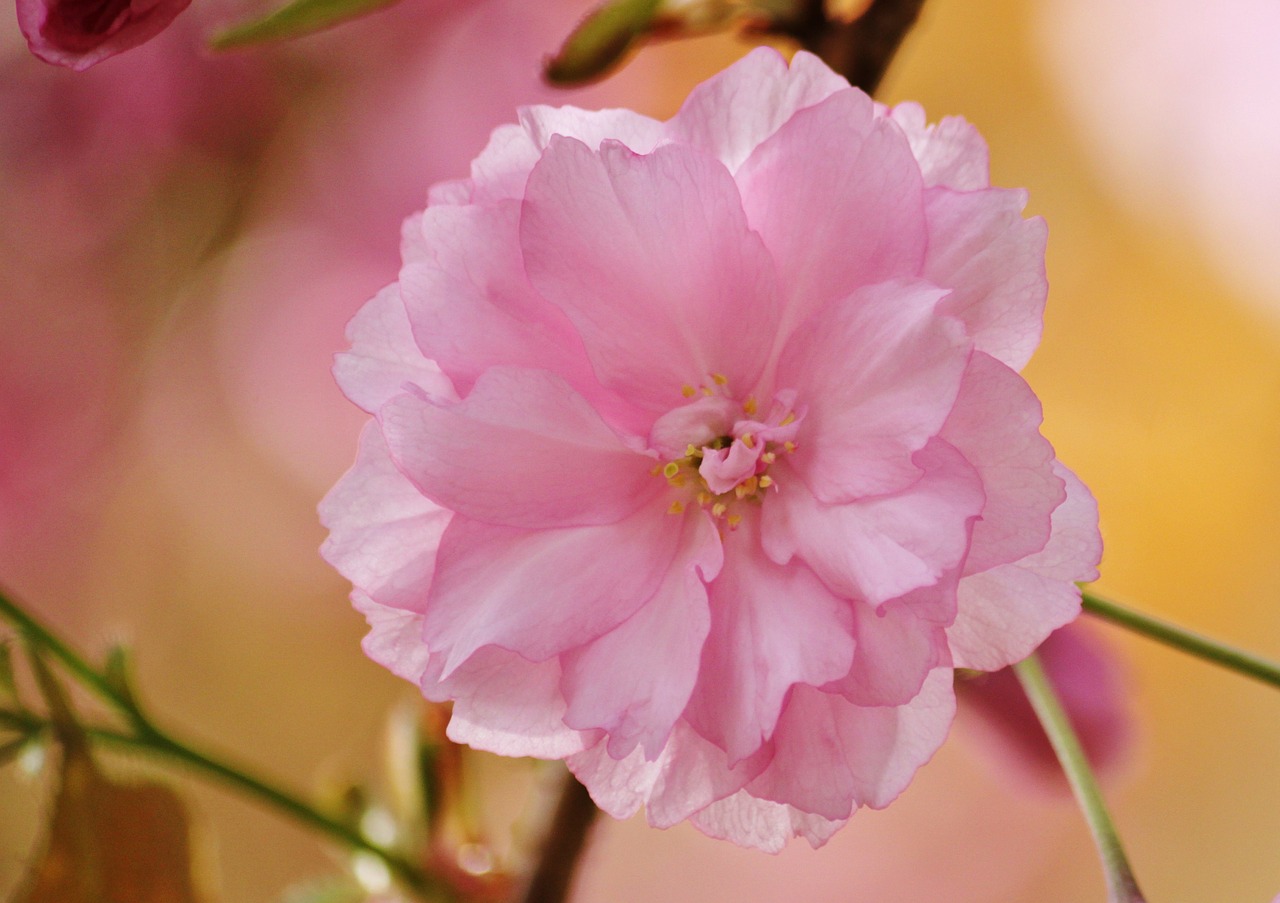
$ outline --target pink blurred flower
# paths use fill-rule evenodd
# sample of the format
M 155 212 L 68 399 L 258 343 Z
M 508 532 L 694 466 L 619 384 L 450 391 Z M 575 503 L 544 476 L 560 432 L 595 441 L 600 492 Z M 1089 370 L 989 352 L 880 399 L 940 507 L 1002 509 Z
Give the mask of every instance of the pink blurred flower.
M 20 26 L 33 54 L 45 61 L 79 71 L 86 69 L 103 60 L 144 43 L 160 33 L 190 4 L 190 0 L 17 0 L 17 15 Z
M 1125 702 L 1129 697 L 1125 677 L 1114 653 L 1078 621 L 1051 634 L 1037 651 L 1093 767 L 1104 773 L 1118 768 L 1132 744 L 1132 722 Z M 957 695 L 962 707 L 981 717 L 974 724 L 988 740 L 1002 773 L 1009 764 L 1037 782 L 1067 789 L 1060 764 L 1016 676 L 1008 669 L 957 683 Z
M 652 825 L 690 820 L 707 834 L 774 851 L 798 834 L 819 846 L 860 806 L 885 807 L 943 741 L 954 713 L 952 667 L 995 670 L 1021 658 L 1079 611 L 1077 580 L 1093 579 L 1100 548 L 1093 500 L 1039 434 L 1040 404 L 1017 373 L 1040 339 L 1045 225 L 1020 217 L 1026 194 L 988 187 L 986 145 L 958 118 L 928 127 L 919 106 L 880 107 L 806 53 L 788 65 L 764 48 L 702 85 L 668 123 L 620 110 L 524 108 L 519 124 L 500 127 L 466 179 L 435 186 L 426 210 L 405 223 L 401 280 L 375 297 L 348 326 L 353 348 L 335 366 L 346 395 L 377 418 L 365 428 L 356 465 L 322 503 L 327 558 L 354 583 L 353 600 L 372 624 L 365 651 L 434 699 L 454 701 L 450 738 L 502 754 L 565 759 L 604 810 L 623 818 L 644 805 Z

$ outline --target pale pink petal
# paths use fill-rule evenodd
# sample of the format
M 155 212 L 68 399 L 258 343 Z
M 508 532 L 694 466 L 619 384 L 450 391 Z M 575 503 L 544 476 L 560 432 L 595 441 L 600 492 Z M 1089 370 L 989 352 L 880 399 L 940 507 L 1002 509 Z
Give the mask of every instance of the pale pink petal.
M 454 701 L 452 716 L 446 732 L 450 740 L 501 755 L 560 759 L 580 752 L 596 742 L 599 734 L 574 731 L 563 723 L 565 704 L 559 693 L 561 670 L 559 661 L 553 658 L 542 662 L 531 662 L 514 653 L 493 646 L 478 651 L 445 679 L 439 677 L 438 657 L 434 657 L 421 685 L 425 698 L 436 702 Z
M 663 413 L 683 402 L 682 388 L 709 385 L 717 373 L 739 394 L 752 390 L 774 340 L 778 304 L 772 262 L 758 236 L 748 229 L 734 182 L 720 162 L 684 147 L 666 146 L 639 157 L 617 142 L 604 142 L 597 154 L 576 140 L 554 138 L 529 180 L 520 235 L 530 279 L 542 294 L 565 311 L 580 333 L 600 381 L 634 403 Z
M 1066 482 L 1067 499 L 1053 513 L 1051 538 L 1043 550 L 1018 561 L 960 580 L 957 619 L 947 632 L 956 667 L 992 671 L 1025 659 L 1053 630 L 1073 620 L 1080 612 L 1080 591 L 1075 583 L 1096 580 L 1101 550 L 1097 506 L 1089 491 L 1068 469 L 1055 462 L 1054 472 Z
M 809 408 L 797 438 L 798 450 L 788 459 L 818 499 L 825 502 L 842 502 L 901 490 L 921 476 L 911 457 L 939 431 L 954 403 L 971 348 L 958 321 L 937 315 L 935 308 L 945 292 L 926 284 L 894 281 L 862 289 L 824 308 L 792 336 L 781 356 L 777 372 L 778 385 L 795 390 Z
M 697 147 L 715 155 L 732 171 L 736 170 L 753 150 L 800 110 L 818 103 L 833 93 L 850 90 L 848 82 L 833 72 L 815 56 L 803 51 L 796 53 L 790 64 L 774 49 L 760 46 L 733 65 L 693 89 L 678 113 L 667 125 L 668 134 L 676 141 Z
M 733 400 L 719 395 L 709 396 L 699 395 L 696 400 L 671 410 L 654 422 L 650 433 L 649 446 L 667 459 L 684 457 L 688 445 L 703 446 L 718 438 L 729 434 L 742 411 L 741 405 Z
M 560 107 L 535 105 L 519 109 L 520 125 L 505 125 L 495 129 L 487 146 L 472 164 L 470 181 L 464 201 L 456 191 L 440 198 L 440 202 L 453 203 L 489 202 L 504 199 L 520 199 L 524 194 L 528 176 L 554 135 L 576 138 L 595 151 L 604 139 L 618 140 L 637 153 L 649 153 L 663 137 L 663 123 L 625 109 L 590 111 L 570 106 Z
M 783 323 L 786 332 L 830 300 L 846 296 L 858 288 L 894 278 L 914 278 L 920 274 L 927 241 L 920 170 L 902 133 L 892 122 L 875 117 L 871 101 L 862 92 L 843 91 L 793 116 L 743 164 L 737 175 L 746 216 L 774 256 L 786 302 Z
M 352 604 L 366 619 L 370 629 L 361 644 L 366 655 L 398 676 L 418 685 L 429 664 L 429 654 L 422 637 L 422 616 L 415 612 L 379 604 L 358 589 L 351 593 Z
M 332 531 L 320 549 L 322 556 L 359 589 L 382 605 L 421 610 L 433 576 L 436 546 L 453 513 L 425 498 L 395 467 L 375 422 L 368 423 L 362 432 L 357 460 L 349 471 L 319 504 L 320 519 Z
M 602 421 L 598 413 L 560 378 L 548 372 L 494 367 L 484 373 L 464 401 L 445 405 L 415 394 L 403 394 L 385 404 L 379 415 L 389 449 L 399 468 L 432 500 L 463 515 L 494 524 L 535 527 L 612 523 L 632 513 L 666 485 L 650 474 L 653 460 L 632 450 Z
M 710 589 L 712 623 L 702 656 L 699 678 L 686 716 L 698 732 L 725 750 L 734 764 L 752 754 L 770 738 L 786 694 L 797 683 L 824 684 L 848 672 L 853 655 L 852 616 L 848 602 L 833 595 L 809 569 L 796 563 L 783 567 L 770 562 L 759 547 L 757 516 L 748 513 L 737 530 L 725 535 L 725 563 Z
M 691 818 L 692 823 L 709 836 L 728 840 L 740 846 L 755 848 L 770 853 L 779 853 L 790 839 L 802 836 L 817 850 L 846 823 L 846 819 L 830 820 L 798 809 L 794 807 L 756 798 L 744 790 L 710 805 Z
M 710 623 L 705 582 L 715 578 L 724 562 L 721 543 L 711 519 L 702 511 L 694 508 L 683 519 L 683 525 L 668 524 L 667 529 L 681 531 L 678 551 L 654 595 L 626 621 L 589 645 L 565 654 L 562 692 L 570 705 L 564 721 L 577 729 L 601 728 L 608 733 L 607 754 L 621 760 L 640 744 L 647 759 L 656 759 L 687 703 L 696 680 L 701 651 Z
M 912 458 L 924 473 L 915 483 L 894 494 L 829 505 L 819 502 L 787 466 L 779 467 L 776 479 L 779 488 L 763 511 L 763 545 L 767 555 L 782 565 L 799 555 L 835 593 L 876 605 L 920 587 L 932 585 L 964 562 L 974 521 L 983 510 L 984 498 L 981 481 L 973 467 L 948 444 L 935 440 Z
M 609 756 L 604 742 L 568 760 L 567 765 L 588 789 L 598 806 L 616 817 L 629 818 L 644 804 L 648 823 L 661 828 L 670 827 L 716 801 L 737 792 L 766 766 L 772 753 L 768 747 L 730 769 L 723 751 L 701 737 L 684 722 L 678 722 L 657 760 L 648 761 L 640 748 L 620 761 Z
M 1023 219 L 1022 213 L 1027 197 L 1025 190 L 989 189 L 964 193 L 936 188 L 927 190 L 925 209 L 928 224 L 929 244 L 923 272 L 924 278 L 954 290 L 941 309 L 964 320 L 976 347 L 1018 371 L 1025 366 L 1040 339 L 1047 288 L 1044 265 L 1047 227 L 1042 218 Z
M 823 687 L 824 692 L 840 694 L 851 703 L 862 706 L 900 706 L 915 698 L 932 669 L 939 664 L 950 665 L 950 659 L 944 627 L 920 618 L 911 606 L 895 600 L 875 608 L 868 605 L 854 605 L 855 648 L 853 664 L 848 675 Z
M 857 806 L 885 807 L 897 797 L 945 740 L 955 713 L 951 668 L 941 667 L 930 672 L 918 695 L 905 705 L 865 707 L 852 704 L 842 697 L 808 687 L 797 687 L 790 697 L 774 738 L 775 756 L 768 768 L 746 788 L 753 795 L 792 806 L 830 820 L 846 819 Z
M 441 539 L 426 613 L 425 638 L 433 652 L 447 650 L 446 674 L 481 646 L 497 645 L 538 661 L 598 639 L 633 615 L 660 587 L 675 554 L 680 535 L 677 522 L 661 508 L 648 507 L 621 521 L 608 525 L 534 530 L 489 525 L 455 516 Z
M 923 108 L 913 101 L 896 105 L 889 112 L 890 118 L 903 129 L 920 166 L 926 187 L 941 186 L 962 191 L 981 189 L 989 187 L 989 157 L 987 145 L 975 127 L 961 117 L 944 117 L 938 124 L 928 124 Z
M 940 436 L 961 452 L 980 474 L 987 501 L 974 531 L 965 573 L 972 574 L 1020 559 L 1042 549 L 1049 538 L 1051 513 L 1066 499 L 1063 481 L 1053 472 L 1054 449 L 1038 430 L 1042 420 L 1041 404 L 1025 381 L 1015 372 L 984 353 L 973 354 L 953 409 Z
M 433 397 L 447 398 L 456 397 L 448 379 L 434 362 L 425 357 L 413 339 L 398 284 L 393 284 L 383 289 L 360 309 L 347 325 L 346 336 L 351 343 L 351 350 L 335 354 L 333 373 L 345 395 L 366 411 L 375 414 L 388 399 L 405 391 L 406 385 L 414 385 Z

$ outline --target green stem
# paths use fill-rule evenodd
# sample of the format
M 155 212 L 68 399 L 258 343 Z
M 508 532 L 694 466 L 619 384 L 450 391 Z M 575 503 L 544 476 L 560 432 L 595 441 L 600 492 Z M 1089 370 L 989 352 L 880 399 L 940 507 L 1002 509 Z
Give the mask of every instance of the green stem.
M 1014 669 L 1055 751 L 1091 831 L 1102 861 L 1111 903 L 1145 903 L 1106 807 L 1091 768 L 1077 736 L 1037 656 L 1033 654 L 1015 665 Z
M 87 730 L 92 738 L 185 764 L 208 776 L 217 778 L 272 806 L 277 810 L 353 849 L 368 853 L 380 859 L 402 884 L 421 895 L 442 899 L 454 899 L 456 895 L 442 882 L 426 873 L 403 855 L 371 840 L 355 828 L 323 813 L 299 797 L 256 775 L 252 771 L 179 739 L 156 725 L 138 706 L 134 700 L 119 691 L 82 656 L 0 591 L 0 615 L 11 622 L 25 634 L 29 640 L 56 657 L 84 686 L 127 717 L 134 732 L 128 733 L 97 727 Z
M 1280 664 L 1189 630 L 1167 621 L 1136 611 L 1086 589 L 1083 593 L 1083 606 L 1085 611 L 1110 622 L 1190 654 L 1271 685 L 1280 688 Z

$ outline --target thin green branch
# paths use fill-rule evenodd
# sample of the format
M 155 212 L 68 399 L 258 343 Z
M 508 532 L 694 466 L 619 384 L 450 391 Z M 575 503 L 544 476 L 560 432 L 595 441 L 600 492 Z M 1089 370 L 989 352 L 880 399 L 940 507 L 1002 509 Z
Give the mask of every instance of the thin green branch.
M 279 811 L 353 849 L 368 853 L 380 859 L 402 884 L 421 895 L 443 900 L 453 900 L 456 896 L 448 885 L 425 872 L 402 854 L 370 840 L 354 827 L 323 813 L 300 797 L 257 775 L 251 770 L 175 737 L 155 724 L 128 693 L 116 687 L 70 646 L 0 591 L 0 616 L 11 622 L 34 644 L 54 656 L 87 688 L 126 717 L 134 731 L 127 733 L 99 726 L 86 729 L 91 738 L 184 764 L 207 776 L 219 779 L 270 805 Z M 24 719 L 32 729 L 48 729 L 50 722 L 32 714 L 8 712 L 12 719 Z
M 1102 861 L 1108 887 L 1110 903 L 1145 903 L 1107 810 L 1091 768 L 1077 736 L 1037 656 L 1033 654 L 1013 667 L 1042 725 L 1062 766 L 1091 831 Z
M 1159 618 L 1136 611 L 1086 589 L 1083 593 L 1083 609 L 1100 618 L 1205 660 L 1276 687 L 1280 689 L 1280 665 L 1255 654 L 1218 641 Z

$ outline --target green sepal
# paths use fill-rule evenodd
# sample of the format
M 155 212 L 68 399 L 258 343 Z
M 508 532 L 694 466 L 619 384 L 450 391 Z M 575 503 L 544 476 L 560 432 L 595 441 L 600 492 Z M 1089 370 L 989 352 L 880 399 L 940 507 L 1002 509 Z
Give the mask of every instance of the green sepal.
M 545 72 L 547 80 L 554 84 L 565 85 L 579 84 L 601 77 L 614 67 L 636 43 L 650 32 L 663 0 L 615 0 L 592 11 L 568 37 L 557 54 L 546 61 Z
M 326 29 L 393 4 L 397 0 L 295 0 L 261 17 L 249 20 L 233 26 L 215 35 L 210 42 L 214 49 L 223 50 L 297 37 Z

